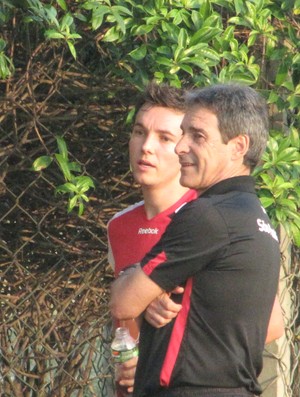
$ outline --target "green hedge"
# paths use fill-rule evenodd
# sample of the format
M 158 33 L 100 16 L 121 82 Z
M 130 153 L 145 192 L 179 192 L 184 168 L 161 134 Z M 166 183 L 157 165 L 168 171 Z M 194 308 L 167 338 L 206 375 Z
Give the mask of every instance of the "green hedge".
M 95 62 L 95 72 L 132 85 L 139 91 L 148 80 L 155 78 L 159 82 L 167 82 L 175 86 L 198 87 L 217 82 L 236 81 L 254 86 L 265 96 L 270 106 L 272 125 L 270 141 L 261 166 L 256 169 L 257 185 L 261 200 L 275 225 L 282 224 L 296 245 L 300 247 L 300 216 L 299 212 L 300 192 L 300 141 L 299 137 L 300 77 L 299 30 L 300 0 L 293 1 L 289 0 L 146 0 L 142 1 L 126 0 L 79 0 L 75 1 L 61 0 L 44 1 L 36 0 L 3 0 L 0 6 L 0 26 L 2 33 L 0 37 L 0 80 L 5 81 L 13 78 L 16 68 L 12 47 L 17 44 L 6 40 L 14 17 L 18 22 L 18 29 L 34 37 L 41 45 L 66 47 L 75 61 L 85 63 L 87 55 L 81 50 L 83 43 L 92 42 L 97 50 L 98 63 Z

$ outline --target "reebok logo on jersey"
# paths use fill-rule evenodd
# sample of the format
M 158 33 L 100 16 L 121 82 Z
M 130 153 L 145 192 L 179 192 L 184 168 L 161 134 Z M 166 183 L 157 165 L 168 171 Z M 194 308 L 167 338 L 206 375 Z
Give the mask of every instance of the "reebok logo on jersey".
M 139 228 L 138 233 L 139 234 L 158 234 L 159 230 L 158 228 Z
M 259 227 L 259 231 L 261 232 L 265 232 L 269 234 L 277 241 L 278 241 L 278 239 L 277 235 L 275 231 L 270 225 L 270 224 L 264 222 L 264 220 L 258 218 L 257 221 L 257 223 Z

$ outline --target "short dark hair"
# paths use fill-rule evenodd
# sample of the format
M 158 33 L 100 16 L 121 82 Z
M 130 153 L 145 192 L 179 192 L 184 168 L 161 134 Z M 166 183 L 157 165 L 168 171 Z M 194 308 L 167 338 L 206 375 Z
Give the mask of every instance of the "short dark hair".
M 185 90 L 180 88 L 173 87 L 167 84 L 158 84 L 154 81 L 150 81 L 146 87 L 143 93 L 138 97 L 135 108 L 135 114 L 145 105 L 153 106 L 157 106 L 164 107 L 179 111 L 183 113 L 186 111 L 185 98 Z
M 267 145 L 269 124 L 268 117 L 268 110 L 265 100 L 253 88 L 235 83 L 230 83 L 226 84 L 218 84 L 205 88 L 192 90 L 187 94 L 186 99 L 187 107 L 195 106 L 206 109 L 216 115 L 218 122 L 218 126 L 224 143 L 239 135 L 244 134 L 249 136 L 250 140 L 249 149 L 244 158 L 244 164 L 250 167 L 251 171 L 257 165 Z

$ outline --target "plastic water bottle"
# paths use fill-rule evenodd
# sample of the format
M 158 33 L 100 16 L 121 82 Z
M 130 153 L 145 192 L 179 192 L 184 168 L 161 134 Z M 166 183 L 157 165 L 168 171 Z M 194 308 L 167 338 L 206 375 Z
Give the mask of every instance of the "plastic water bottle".
M 115 332 L 115 337 L 111 345 L 112 355 L 115 363 L 122 363 L 134 357 L 138 357 L 138 348 L 135 340 L 131 336 L 128 328 L 124 327 L 118 327 Z
M 135 340 L 130 336 L 129 329 L 124 327 L 118 327 L 115 332 L 115 337 L 111 345 L 112 356 L 114 361 L 115 365 L 121 364 L 130 359 L 138 356 L 138 347 Z M 117 396 L 120 397 L 130 396 L 132 394 L 127 392 L 127 387 L 122 386 L 117 382 L 116 386 L 117 390 Z

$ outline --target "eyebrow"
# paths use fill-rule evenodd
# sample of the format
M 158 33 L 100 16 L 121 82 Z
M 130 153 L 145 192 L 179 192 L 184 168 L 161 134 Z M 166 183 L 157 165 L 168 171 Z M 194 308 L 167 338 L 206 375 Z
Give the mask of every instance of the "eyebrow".
M 175 136 L 177 135 L 171 132 L 173 131 L 160 129 L 155 131 L 160 134 L 166 134 L 174 137 Z M 134 122 L 133 129 L 136 127 L 141 127 L 146 130 L 148 131 L 148 130 L 143 123 L 137 122 L 135 124 Z
M 194 133 L 198 132 L 196 133 L 201 133 L 205 134 L 207 133 L 205 129 L 201 128 L 193 127 L 194 126 L 189 126 L 186 128 L 186 132 Z M 184 131 L 182 127 L 183 127 L 182 125 L 179 127 L 183 130 L 181 131 Z

